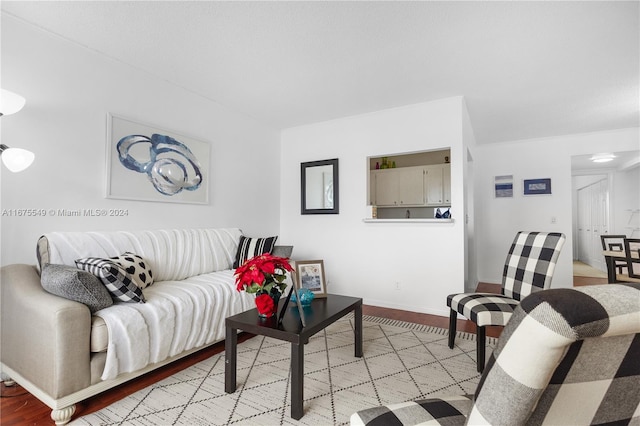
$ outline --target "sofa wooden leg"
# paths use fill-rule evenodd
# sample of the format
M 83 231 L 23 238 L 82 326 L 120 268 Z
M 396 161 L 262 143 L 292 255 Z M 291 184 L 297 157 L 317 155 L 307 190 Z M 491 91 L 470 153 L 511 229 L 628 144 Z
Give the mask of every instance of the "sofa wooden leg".
M 454 346 L 456 332 L 457 318 L 457 312 L 452 309 L 450 311 L 449 328 L 448 341 L 448 345 L 451 350 Z
M 60 409 L 56 409 L 52 410 L 51 415 L 52 420 L 54 421 L 56 425 L 63 425 L 67 424 L 70 420 L 76 409 L 76 404 Z

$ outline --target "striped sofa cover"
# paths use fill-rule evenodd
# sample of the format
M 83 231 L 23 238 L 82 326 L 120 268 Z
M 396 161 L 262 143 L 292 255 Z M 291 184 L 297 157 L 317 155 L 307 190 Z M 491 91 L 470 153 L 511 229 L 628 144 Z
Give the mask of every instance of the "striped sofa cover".
M 224 318 L 255 307 L 253 295 L 236 291 L 233 264 L 242 234 L 239 228 L 205 228 L 91 232 L 51 232 L 40 238 L 37 245 L 38 266 L 22 264 L 7 265 L 0 269 L 2 343 L 0 347 L 0 369 L 52 409 L 51 418 L 59 425 L 69 422 L 75 410 L 76 403 L 223 340 L 225 336 Z M 76 266 L 76 259 L 109 258 L 128 252 L 141 256 L 153 272 L 154 284 L 143 289 L 146 303 L 115 303 L 92 314 L 84 304 L 48 292 L 43 288 L 39 272 L 46 264 Z M 128 287 L 125 282 L 117 290 Z
M 640 283 L 590 286 L 571 289 L 551 289 L 535 293 L 523 299 L 506 326 L 490 359 L 474 395 L 467 395 L 427 399 L 365 409 L 351 415 L 351 425 L 396 425 L 439 424 L 446 425 L 463 424 L 520 425 L 524 424 L 573 425 L 602 424 L 640 424 Z

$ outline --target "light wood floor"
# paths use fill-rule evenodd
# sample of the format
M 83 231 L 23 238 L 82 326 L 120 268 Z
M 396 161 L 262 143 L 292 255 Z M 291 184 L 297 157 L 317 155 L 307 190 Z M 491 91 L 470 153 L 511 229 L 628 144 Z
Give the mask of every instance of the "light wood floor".
M 224 350 L 224 342 L 219 343 L 124 384 L 95 396 L 77 404 L 75 418 L 97 411 L 133 393 Z M 4 426 L 21 425 L 53 425 L 50 415 L 51 409 L 17 385 L 8 388 L 3 382 L 0 389 L 0 424 Z M 364 306 L 363 310 L 364 314 L 440 327 L 448 329 L 448 318 L 439 316 L 370 306 Z M 601 279 L 588 277 L 574 277 L 574 286 L 607 283 Z M 458 320 L 457 331 L 475 332 L 475 326 L 470 321 Z M 480 283 L 477 290 L 484 292 L 500 292 L 500 285 Z M 502 327 L 487 327 L 487 336 L 498 337 Z M 239 342 L 251 337 L 251 335 L 244 334 L 239 337 Z
M 583 262 L 574 259 L 573 264 L 573 275 L 583 277 L 589 277 L 606 278 L 608 273 L 599 270 Z

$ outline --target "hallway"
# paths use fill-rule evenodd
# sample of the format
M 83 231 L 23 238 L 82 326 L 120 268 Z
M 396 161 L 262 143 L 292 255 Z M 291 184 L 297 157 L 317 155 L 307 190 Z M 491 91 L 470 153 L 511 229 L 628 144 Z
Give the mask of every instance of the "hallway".
M 607 276 L 606 272 L 603 272 L 584 263 L 579 261 L 573 261 L 573 285 L 576 286 L 588 285 L 597 284 L 604 284 L 608 282 Z

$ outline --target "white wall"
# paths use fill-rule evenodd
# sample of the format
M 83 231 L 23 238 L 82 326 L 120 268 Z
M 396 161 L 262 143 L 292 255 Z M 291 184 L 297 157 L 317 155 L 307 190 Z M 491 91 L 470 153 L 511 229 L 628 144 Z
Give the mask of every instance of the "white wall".
M 567 241 L 562 251 L 552 285 L 554 287 L 572 287 L 572 193 L 571 156 L 590 154 L 604 151 L 611 152 L 637 150 L 640 142 L 638 128 L 585 134 L 553 137 L 549 138 L 477 146 L 476 159 L 475 187 L 477 196 L 475 205 L 478 264 L 478 279 L 485 282 L 500 283 L 505 258 L 515 233 L 521 230 L 562 232 L 567 236 Z M 522 179 L 552 178 L 552 196 L 522 196 Z M 494 175 L 514 175 L 514 197 L 495 199 L 493 192 Z M 556 217 L 556 224 L 551 223 L 551 217 Z
M 31 150 L 37 155 L 34 164 L 24 172 L 13 174 L 2 166 L 1 179 L 1 209 L 127 209 L 127 217 L 1 217 L 2 263 L 34 263 L 36 239 L 45 232 L 68 230 L 103 230 L 238 226 L 248 235 L 278 234 L 279 221 L 279 131 L 194 94 L 56 37 L 4 15 L 2 19 L 2 87 L 23 95 L 27 100 L 26 108 L 14 115 L 2 117 L 2 143 Z M 209 142 L 211 146 L 209 205 L 177 204 L 105 199 L 105 170 L 106 116 L 109 111 Z
M 634 168 L 622 171 L 616 171 L 611 178 L 610 186 L 611 202 L 612 206 L 611 210 L 613 213 L 610 219 L 611 223 L 611 234 L 623 234 L 633 238 L 640 238 L 640 166 Z
M 295 245 L 293 257 L 299 260 L 323 259 L 330 292 L 363 297 L 365 304 L 447 315 L 446 295 L 464 290 L 464 223 L 461 213 L 457 218 L 455 212 L 464 212 L 463 187 L 463 158 L 461 111 L 463 107 L 462 98 L 452 98 L 440 101 L 415 105 L 284 130 L 282 134 L 281 165 L 281 236 Z M 407 223 L 380 224 L 363 223 L 367 201 L 367 157 L 439 149 L 451 147 L 452 202 L 455 222 L 451 224 Z M 300 215 L 300 162 L 339 158 L 340 211 L 339 215 Z M 400 290 L 395 289 L 395 282 L 400 283 Z
M 571 185 L 570 156 L 603 151 L 626 151 L 639 149 L 638 128 L 474 147 L 470 125 L 462 98 L 454 98 L 284 130 L 280 147 L 278 131 L 199 96 L 2 15 L 2 86 L 26 96 L 27 106 L 17 114 L 0 118 L 2 143 L 35 151 L 37 161 L 26 171 L 15 175 L 0 167 L 0 209 L 49 209 L 126 208 L 130 215 L 118 218 L 72 217 L 0 217 L 1 264 L 34 261 L 35 242 L 42 233 L 58 230 L 93 230 L 239 226 L 249 235 L 280 234 L 279 243 L 295 244 L 294 259 L 324 259 L 331 292 L 363 296 L 366 303 L 446 315 L 445 295 L 464 290 L 464 218 L 455 211 L 470 211 L 469 241 L 469 282 L 474 280 L 473 264 L 477 264 L 477 278 L 482 281 L 500 282 L 504 259 L 515 232 L 521 229 L 560 230 L 569 238 L 560 260 L 553 286 L 571 286 Z M 155 124 L 211 143 L 211 181 L 209 206 L 116 200 L 104 198 L 106 121 L 108 111 Z M 367 157 L 452 147 L 451 151 L 454 224 L 363 224 L 366 201 Z M 340 215 L 300 215 L 300 162 L 340 158 Z M 552 177 L 553 195 L 548 197 L 522 197 L 522 178 Z M 493 176 L 513 173 L 517 192 L 513 199 L 494 199 Z M 475 206 L 465 203 L 463 174 L 472 188 L 466 189 Z M 550 224 L 551 215 L 557 218 L 557 224 Z M 394 290 L 394 282 L 400 282 L 400 290 Z
M 465 220 L 465 235 L 464 239 L 465 243 L 465 292 L 473 292 L 476 288 L 478 282 L 477 277 L 477 262 L 475 228 L 475 188 L 473 184 L 475 180 L 475 167 L 474 158 L 476 147 L 476 143 L 472 125 L 465 102 L 462 109 L 462 130 L 464 169 L 464 196 L 465 204 L 464 215 L 461 219 Z

